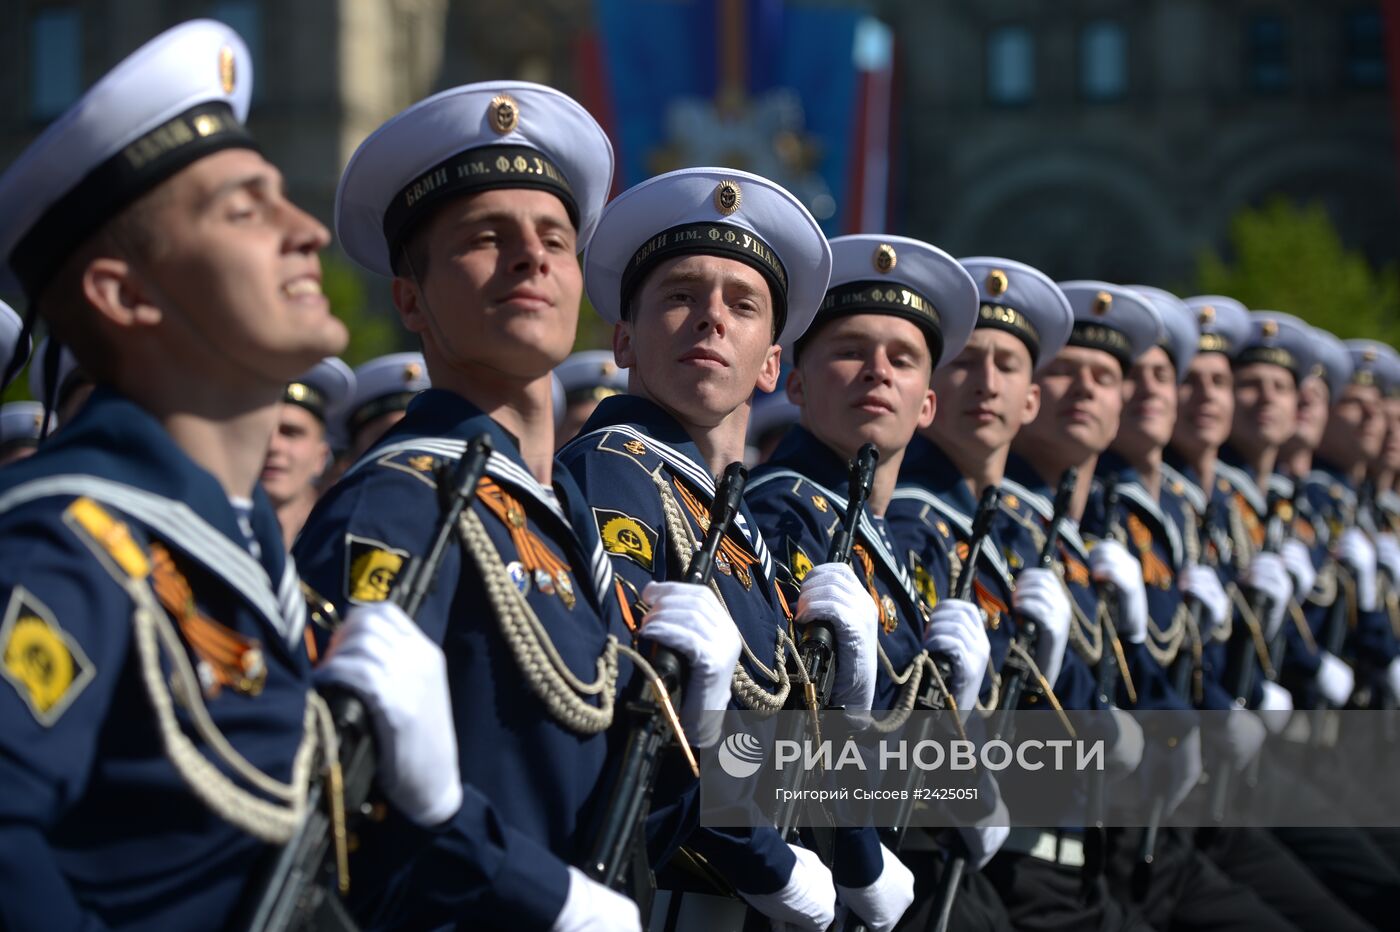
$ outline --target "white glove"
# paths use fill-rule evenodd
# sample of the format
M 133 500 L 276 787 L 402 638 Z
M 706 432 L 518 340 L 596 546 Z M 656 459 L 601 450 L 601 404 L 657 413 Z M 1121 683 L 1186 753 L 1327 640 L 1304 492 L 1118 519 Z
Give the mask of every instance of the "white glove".
M 653 582 L 645 587 L 641 597 L 651 606 L 642 620 L 641 636 L 673 650 L 687 661 L 689 670 L 679 713 L 688 742 L 694 747 L 709 747 L 718 741 L 722 731 L 722 716 L 704 713 L 725 711 L 729 702 L 732 677 L 742 648 L 742 639 L 734 623 L 709 587 L 679 582 Z
M 1035 622 L 1037 626 L 1037 636 L 1035 644 L 1035 661 L 1047 681 L 1053 685 L 1058 676 L 1066 649 L 1071 618 L 1069 596 L 1062 582 L 1053 570 L 1037 567 L 1023 569 L 1016 579 L 1012 599 L 1016 613 Z
M 1378 535 L 1376 545 L 1378 562 L 1389 574 L 1393 585 L 1400 585 L 1400 541 L 1394 533 L 1385 532 Z
M 1293 584 L 1293 592 L 1299 602 L 1303 601 L 1312 590 L 1315 584 L 1317 572 L 1308 549 L 1302 542 L 1294 539 L 1288 539 L 1283 542 L 1280 553 Z
M 860 583 L 850 565 L 843 563 L 825 563 L 813 567 L 802 580 L 795 620 L 799 626 L 820 618 L 832 625 L 836 644 L 836 669 L 829 704 L 855 710 L 868 710 L 872 708 L 877 668 L 878 609 L 868 590 Z
M 1134 644 L 1146 643 L 1148 611 L 1141 565 L 1119 542 L 1111 539 L 1097 541 L 1088 554 L 1092 576 L 1097 581 L 1111 583 L 1121 594 L 1122 616 L 1118 621 L 1120 637 Z
M 1318 689 L 1332 707 L 1340 709 L 1346 705 L 1354 689 L 1354 672 L 1350 666 L 1329 652 L 1323 651 L 1320 656 L 1320 662 L 1316 675 Z
M 1243 771 L 1259 752 L 1266 737 L 1266 726 L 1259 716 L 1248 710 L 1240 708 L 1231 708 L 1226 714 L 1224 733 L 1225 752 L 1232 770 L 1237 773 Z
M 638 932 L 642 929 L 638 906 L 634 901 L 589 878 L 575 867 L 568 867 L 569 884 L 565 902 L 553 924 L 552 932 Z
M 1211 630 L 1229 618 L 1231 609 L 1229 598 L 1221 584 L 1217 573 L 1213 568 L 1192 563 L 1185 565 L 1179 574 L 1178 585 L 1183 594 L 1196 600 L 1202 607 L 1200 633 L 1203 640 L 1207 638 Z
M 1111 775 L 1126 775 L 1136 770 L 1142 760 L 1144 749 L 1144 735 L 1140 725 L 1129 713 L 1117 708 L 1111 708 L 1111 713 L 1118 732 L 1117 737 L 1107 751 L 1105 762 L 1105 771 Z
M 1009 814 L 1004 802 L 1000 797 L 998 788 L 996 805 L 994 811 L 982 820 L 980 826 L 960 826 L 957 830 L 969 853 L 968 864 L 974 870 L 979 870 L 987 865 L 1004 843 L 1009 835 Z
M 1367 536 L 1358 528 L 1352 527 L 1343 531 L 1339 539 L 1338 548 L 1338 560 L 1349 567 L 1356 580 L 1358 604 L 1359 610 L 1367 612 L 1374 611 L 1377 606 L 1376 562 L 1377 558 L 1376 550 Z
M 1267 616 L 1263 619 L 1265 639 L 1271 641 L 1278 630 L 1292 594 L 1292 580 L 1281 557 L 1277 554 L 1261 551 L 1253 557 L 1242 580 L 1246 586 L 1266 596 Z
M 793 928 L 810 932 L 822 932 L 834 922 L 836 893 L 830 871 L 815 852 L 797 846 L 789 845 L 797 859 L 787 883 L 778 891 L 768 894 L 740 894 L 751 906 L 769 918 L 774 924 L 785 923 Z
M 1203 770 L 1202 765 L 1200 731 L 1194 726 L 1167 755 L 1168 766 L 1171 781 L 1165 808 L 1167 814 L 1173 812 L 1189 795 L 1198 783 Z
M 948 661 L 952 680 L 947 684 L 960 710 L 970 710 L 975 706 L 988 666 L 990 655 L 990 645 L 981 611 L 974 603 L 953 599 L 946 599 L 939 602 L 932 610 L 923 644 L 932 656 L 944 658 Z
M 377 763 L 376 780 L 390 802 L 414 823 L 429 827 L 439 825 L 454 815 L 461 805 L 463 794 L 445 660 L 442 652 L 395 603 L 383 602 L 352 608 L 335 634 L 315 677 L 317 684 L 332 684 L 353 692 L 368 707 L 375 735 Z
M 1400 703 L 1400 657 L 1392 659 L 1386 670 L 1386 683 L 1393 699 Z
M 854 888 L 836 885 L 838 898 L 874 932 L 890 932 L 914 900 L 914 876 L 895 854 L 881 844 L 883 868 L 876 880 L 865 887 Z
M 1291 694 L 1283 687 L 1271 681 L 1266 680 L 1262 682 L 1262 695 L 1257 712 L 1270 734 L 1279 734 L 1284 730 L 1294 708 Z

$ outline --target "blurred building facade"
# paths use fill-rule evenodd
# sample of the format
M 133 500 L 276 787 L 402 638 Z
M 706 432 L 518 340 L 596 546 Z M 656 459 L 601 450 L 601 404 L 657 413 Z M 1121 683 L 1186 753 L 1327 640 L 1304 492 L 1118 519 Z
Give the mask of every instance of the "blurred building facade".
M 1275 193 L 1324 203 L 1347 243 L 1378 259 L 1394 259 L 1400 246 L 1400 197 L 1381 12 L 1377 3 L 1348 0 L 1088 0 L 980 0 L 976 4 L 891 0 L 882 11 L 901 40 L 902 202 L 895 209 L 896 223 L 959 254 L 992 253 L 1024 259 L 1058 276 L 1185 284 L 1199 250 L 1223 244 L 1233 212 Z
M 893 231 L 923 237 L 958 254 L 993 253 L 1024 259 L 1058 276 L 1185 284 L 1198 251 L 1223 244 L 1232 213 L 1275 192 L 1325 203 L 1347 242 L 1380 259 L 1400 253 L 1400 192 L 1381 15 L 1373 0 L 871 0 L 864 6 L 891 26 L 896 37 L 896 151 L 890 209 Z M 249 40 L 258 74 L 251 126 L 300 202 L 329 222 L 338 173 L 359 141 L 392 113 L 438 88 L 494 77 L 527 78 L 577 93 L 595 64 L 586 38 L 596 19 L 589 0 L 6 0 L 8 26 L 0 32 L 0 166 L 105 70 L 165 26 L 201 14 L 228 21 Z M 650 3 L 746 2 L 742 0 L 637 0 Z M 788 0 L 794 5 L 839 5 L 836 0 Z

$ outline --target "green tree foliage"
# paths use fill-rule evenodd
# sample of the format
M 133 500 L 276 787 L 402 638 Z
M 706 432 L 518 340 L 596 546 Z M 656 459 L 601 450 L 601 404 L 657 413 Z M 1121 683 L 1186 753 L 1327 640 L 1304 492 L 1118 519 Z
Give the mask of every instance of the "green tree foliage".
M 377 356 L 397 351 L 401 348 L 400 329 L 391 311 L 370 307 L 367 297 L 367 289 L 359 271 L 346 259 L 337 252 L 328 252 L 322 255 L 323 290 L 329 300 L 333 313 L 347 325 L 350 335 L 349 346 L 341 355 L 345 362 L 353 367 Z
M 1376 270 L 1360 253 L 1347 249 L 1322 204 L 1299 205 L 1280 195 L 1260 207 L 1241 210 L 1231 221 L 1228 261 L 1213 253 L 1203 253 L 1198 262 L 1195 292 L 1230 295 L 1251 308 L 1276 310 L 1291 313 L 1344 339 L 1363 336 L 1400 345 L 1400 275 L 1393 264 Z

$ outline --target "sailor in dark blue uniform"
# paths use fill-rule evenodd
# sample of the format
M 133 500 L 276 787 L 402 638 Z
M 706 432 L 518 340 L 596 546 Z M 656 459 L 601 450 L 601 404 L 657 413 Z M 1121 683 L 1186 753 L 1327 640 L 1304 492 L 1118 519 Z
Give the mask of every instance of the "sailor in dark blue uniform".
M 937 644 L 954 672 L 949 688 L 959 705 L 975 703 L 989 649 L 977 606 L 945 597 L 931 615 L 885 525 L 884 516 L 905 449 L 915 430 L 932 422 L 935 400 L 928 383 L 937 362 L 957 356 L 971 331 L 978 305 L 975 284 L 958 262 L 930 245 L 901 237 L 858 235 L 833 239 L 833 279 L 813 325 L 797 343 L 795 365 L 786 388 L 802 412 L 802 423 L 790 430 L 766 465 L 755 471 L 747 497 L 792 599 L 811 568 L 825 559 L 836 524 L 844 520 L 850 492 L 848 462 L 865 442 L 875 443 L 879 458 L 870 495 L 856 529 L 851 562 L 879 612 L 879 662 L 874 709 L 911 709 L 929 671 L 925 644 Z M 896 904 L 901 913 L 914 897 L 914 878 L 905 868 L 908 895 Z M 899 915 L 890 910 L 882 923 L 861 913 L 872 928 L 890 928 Z M 887 868 L 879 882 L 887 885 L 895 872 Z M 884 862 L 899 863 L 886 848 Z
M 102 384 L 77 417 L 38 454 L 0 474 L 0 907 L 4 928 L 207 928 L 221 926 L 261 894 L 251 881 L 306 816 L 308 785 L 335 750 L 329 711 L 314 691 L 305 640 L 306 604 L 271 508 L 255 484 L 285 384 L 318 359 L 343 349 L 347 335 L 320 292 L 318 251 L 330 242 L 326 228 L 283 198 L 281 175 L 258 154 L 242 123 L 251 94 L 251 59 L 241 39 L 224 25 L 202 19 L 176 27 L 136 50 L 49 127 L 0 178 L 0 288 L 23 287 L 32 323 L 41 308 L 53 333 Z M 386 608 L 349 614 L 319 675 L 359 691 L 375 722 L 379 782 L 399 816 L 431 828 L 452 817 L 461 803 L 441 655 L 399 611 Z
M 274 505 L 286 545 L 290 547 L 316 502 L 320 480 L 332 463 L 331 426 L 343 416 L 343 409 L 354 391 L 353 371 L 338 357 L 328 357 L 288 384 L 284 394 L 277 429 L 269 445 L 259 484 Z
M 353 260 L 393 279 L 396 306 L 406 327 L 420 336 L 433 387 L 413 398 L 404 417 L 357 462 L 317 506 L 298 544 L 310 582 L 336 604 L 381 602 L 406 561 L 427 551 L 437 509 L 439 468 L 457 461 L 475 436 L 489 436 L 494 449 L 436 586 L 417 621 L 446 651 L 465 782 L 491 800 L 495 809 L 454 827 L 403 877 L 399 898 L 409 913 L 365 915 L 383 925 L 444 923 L 555 929 L 637 928 L 638 906 L 571 867 L 588 857 L 615 772 L 608 759 L 627 735 L 614 724 L 617 695 L 630 682 L 631 666 L 619 656 L 639 626 L 690 661 L 687 697 L 728 689 L 727 656 L 737 656 L 738 642 L 712 623 L 719 609 L 679 591 L 653 598 L 646 614 L 623 602 L 590 513 L 571 477 L 555 466 L 551 370 L 571 349 L 583 286 L 576 254 L 594 230 L 611 181 L 612 151 L 603 131 L 579 104 L 553 89 L 521 82 L 490 82 L 446 90 L 398 114 L 363 143 L 346 168 L 337 198 L 338 232 Z M 695 784 L 678 749 L 665 753 L 654 823 L 687 818 L 679 806 Z M 653 864 L 667 855 L 673 823 L 653 832 Z M 682 708 L 682 722 L 694 727 L 696 717 Z
M 1291 572 L 1298 581 L 1298 600 L 1307 621 L 1307 627 L 1285 625 L 1287 647 L 1279 679 L 1293 692 L 1298 708 L 1317 708 L 1320 702 L 1333 709 L 1345 708 L 1355 687 L 1354 670 L 1341 658 L 1346 630 L 1344 615 L 1348 602 L 1337 583 L 1336 565 L 1331 556 L 1331 528 L 1313 501 L 1318 488 L 1310 494 L 1307 478 L 1312 471 L 1314 456 L 1321 447 L 1333 398 L 1340 399 L 1352 377 L 1352 358 L 1343 342 L 1328 332 L 1313 327 L 1310 343 L 1313 362 L 1310 371 L 1299 381 L 1298 394 L 1297 429 L 1280 451 L 1278 467 L 1268 482 L 1270 491 L 1288 498 L 1295 504 L 1291 535 L 1308 552 L 1308 564 Z M 1317 725 L 1320 720 L 1314 717 L 1307 720 Z
M 1178 575 L 1178 587 L 1193 610 L 1184 615 L 1185 635 L 1171 669 L 1174 689 L 1201 709 L 1216 713 L 1208 750 L 1222 767 L 1238 773 L 1258 756 L 1266 730 L 1254 713 L 1237 709 L 1223 679 L 1233 608 L 1223 584 L 1235 585 L 1236 571 L 1231 563 L 1219 568 L 1220 556 L 1235 553 L 1229 528 L 1240 525 L 1229 484 L 1213 488 L 1213 503 L 1195 480 L 1203 472 L 1214 480 L 1218 447 L 1228 434 L 1234 408 L 1229 353 L 1245 345 L 1251 328 L 1247 310 L 1220 295 L 1193 299 L 1194 307 L 1157 288 L 1132 286 L 1156 305 L 1168 335 L 1164 345 L 1178 372 L 1178 417 L 1162 467 L 1163 485 L 1174 502 L 1168 513 L 1182 521 L 1177 527 L 1189 558 Z M 1355 928 L 1359 922 L 1268 832 L 1247 827 L 1203 831 L 1197 843 L 1217 868 L 1238 884 L 1249 888 L 1285 918 L 1307 928 L 1332 920 Z
M 975 327 L 966 345 L 937 369 L 931 382 L 941 410 L 907 449 L 887 515 L 893 535 L 916 575 L 934 582 L 923 587 L 933 598 L 944 598 L 962 572 L 977 501 L 974 493 L 1001 482 L 1012 438 L 1038 411 L 1038 392 L 1032 384 L 1033 369 L 1059 352 L 1069 334 L 1073 314 L 1061 291 L 1042 273 L 1010 260 L 981 258 L 960 260 L 979 290 Z M 1026 506 L 1018 501 L 998 513 L 975 576 L 974 591 L 991 646 L 983 685 L 970 688 L 981 693 L 981 706 L 997 708 L 1006 659 L 1016 635 L 1015 613 L 1032 616 L 1041 631 L 1031 656 L 1023 658 L 1032 676 L 1021 703 L 1024 708 L 1055 701 L 1051 685 L 1058 679 L 1071 623 L 1070 599 L 1058 575 L 1020 557 L 1031 549 L 1029 529 L 1013 514 Z M 969 865 L 980 869 L 989 863 L 1008 835 L 1005 826 L 988 826 L 961 833 L 970 850 Z M 1011 923 L 988 878 L 978 869 L 965 879 L 957 903 L 993 904 L 1003 923 Z
M 1039 395 L 1032 382 L 1034 368 L 1055 356 L 1069 335 L 1073 314 L 1061 291 L 1040 272 L 1010 260 L 979 258 L 960 260 L 979 287 L 979 314 L 973 334 L 962 351 L 935 371 L 933 385 L 944 412 L 907 449 L 888 515 L 895 538 L 918 571 L 945 564 L 948 579 L 957 579 L 981 488 L 1000 484 L 1012 440 L 1021 426 L 1036 417 Z M 1010 542 L 1018 535 L 1030 536 L 1024 526 L 1003 515 L 993 525 L 997 546 L 982 549 L 984 566 L 978 568 L 976 594 L 986 617 L 992 653 L 981 697 L 994 707 L 1000 671 L 1015 635 L 1016 571 L 1025 565 Z M 1038 639 L 1036 663 L 1051 683 L 1058 674 L 1068 633 L 1069 603 L 1058 578 L 1035 567 L 1027 567 L 1022 597 L 1043 614 L 1044 636 Z
M 1195 351 L 1184 371 L 1179 371 L 1178 414 L 1169 447 L 1164 453 L 1162 469 L 1165 484 L 1172 494 L 1184 498 L 1190 510 L 1181 529 L 1184 541 L 1190 541 L 1198 566 L 1215 572 L 1218 586 L 1230 586 L 1248 567 L 1248 552 L 1234 548 L 1232 530 L 1242 527 L 1231 483 L 1216 475 L 1219 449 L 1228 440 L 1234 412 L 1232 357 L 1244 347 L 1250 332 L 1249 312 L 1242 304 L 1222 295 L 1205 295 L 1185 299 L 1185 312 L 1168 304 L 1164 309 L 1164 320 L 1172 326 L 1197 332 Z M 1232 630 L 1233 609 L 1228 596 L 1194 578 L 1195 568 L 1183 572 L 1183 585 L 1195 584 L 1197 591 L 1192 594 L 1201 605 L 1197 630 L 1186 632 L 1193 670 L 1188 696 L 1199 708 L 1219 710 L 1233 707 L 1234 699 L 1225 686 L 1226 645 Z
M 717 474 L 742 457 L 753 391 L 775 388 L 782 354 L 806 330 L 824 294 L 831 267 L 830 248 L 815 221 L 792 195 L 764 178 L 722 168 L 693 168 L 661 175 L 624 192 L 608 206 L 585 258 L 585 281 L 592 304 L 614 328 L 616 363 L 628 370 L 629 394 L 605 399 L 559 458 L 582 487 L 621 584 L 630 600 L 646 599 L 649 586 L 680 574 L 705 528 Z M 849 566 L 821 563 L 807 575 L 798 604 L 789 604 L 777 586 L 773 559 L 746 506 L 723 544 L 713 583 L 745 645 L 732 679 L 733 708 L 779 710 L 799 686 L 789 675 L 784 659 L 791 619 L 834 618 L 838 648 L 833 704 L 869 709 L 875 685 L 876 609 Z M 720 872 L 748 903 L 772 919 L 811 929 L 825 928 L 834 914 L 833 876 L 811 850 L 788 846 L 770 827 L 735 831 L 706 828 L 692 835 L 687 846 Z M 835 882 L 854 889 L 871 886 L 882 871 L 879 847 L 871 836 L 858 852 L 838 843 L 834 865 Z

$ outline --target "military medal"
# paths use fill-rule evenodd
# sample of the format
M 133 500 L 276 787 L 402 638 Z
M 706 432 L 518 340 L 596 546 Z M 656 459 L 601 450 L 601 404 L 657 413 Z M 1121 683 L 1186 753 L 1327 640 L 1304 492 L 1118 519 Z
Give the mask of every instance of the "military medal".
M 545 569 L 541 568 L 534 571 L 534 581 L 536 589 L 545 596 L 549 596 L 555 594 L 555 584 L 553 576 Z
M 880 598 L 880 607 L 882 627 L 886 634 L 892 633 L 897 626 L 898 621 L 897 616 L 897 608 L 892 598 L 887 594 Z
M 732 566 L 729 560 L 722 551 L 716 553 L 714 562 L 716 570 L 727 576 L 732 576 L 734 571 Z
M 528 592 L 530 584 L 529 576 L 520 561 L 511 561 L 506 568 L 507 573 L 518 590 L 522 595 Z
M 575 607 L 577 600 L 571 581 L 567 572 L 561 569 L 557 574 L 555 578 L 555 582 L 558 594 L 561 600 L 569 610 Z

